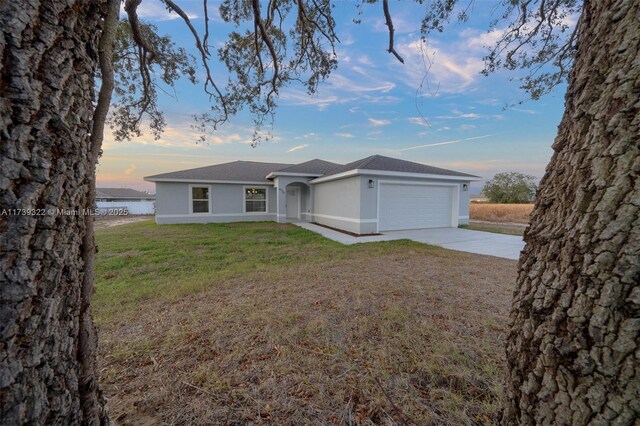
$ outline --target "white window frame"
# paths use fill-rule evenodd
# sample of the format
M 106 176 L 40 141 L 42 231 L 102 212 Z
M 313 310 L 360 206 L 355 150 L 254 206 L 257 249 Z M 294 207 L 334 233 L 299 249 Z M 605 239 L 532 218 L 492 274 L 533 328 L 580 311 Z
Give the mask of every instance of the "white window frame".
M 189 214 L 194 215 L 207 215 L 212 213 L 212 196 L 211 185 L 191 184 L 189 186 Z M 208 212 L 193 212 L 193 201 L 204 201 L 206 200 L 200 199 L 193 199 L 193 188 L 204 188 L 208 189 L 208 198 L 206 201 L 208 201 Z
M 263 215 L 269 213 L 269 186 L 251 185 L 243 185 L 242 189 L 243 199 L 243 214 L 252 215 Z M 247 189 L 265 189 L 265 193 L 266 197 L 265 202 L 265 211 L 261 212 L 246 212 L 246 193 Z

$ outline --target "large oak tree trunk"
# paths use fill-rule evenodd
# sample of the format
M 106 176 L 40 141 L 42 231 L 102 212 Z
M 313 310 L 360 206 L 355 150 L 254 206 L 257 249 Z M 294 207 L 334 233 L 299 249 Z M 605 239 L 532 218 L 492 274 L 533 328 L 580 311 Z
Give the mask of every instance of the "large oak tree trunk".
M 511 314 L 511 328 L 507 342 L 508 376 L 508 402 L 503 419 L 504 424 L 632 424 L 640 415 L 640 37 L 640 2 L 621 0 L 592 0 L 585 2 L 579 25 L 578 53 L 570 76 L 564 115 L 553 147 L 555 151 L 541 183 L 530 226 L 525 235 L 526 246 L 520 259 L 520 268 Z
M 82 209 L 93 208 L 94 163 L 96 159 L 91 146 L 91 133 L 94 110 L 94 77 L 98 60 L 98 39 L 105 14 L 105 2 L 97 0 L 32 1 L 0 1 L 0 213 L 5 213 L 0 218 L 0 420 L 7 424 L 95 424 L 108 422 L 98 390 L 94 351 L 96 345 L 89 302 L 92 290 L 91 263 L 94 249 L 87 218 L 81 215 Z M 75 215 L 59 214 L 59 208 Z

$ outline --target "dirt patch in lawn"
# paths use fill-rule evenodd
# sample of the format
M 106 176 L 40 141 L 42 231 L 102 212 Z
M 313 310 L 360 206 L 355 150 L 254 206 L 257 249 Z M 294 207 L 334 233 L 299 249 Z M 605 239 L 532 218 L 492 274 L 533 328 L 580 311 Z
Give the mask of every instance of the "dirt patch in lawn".
M 516 261 L 423 247 L 371 257 L 362 255 L 305 264 L 254 273 L 213 283 L 209 289 L 170 301 L 155 299 L 143 302 L 134 314 L 114 318 L 100 326 L 100 356 L 101 380 L 112 418 L 120 424 L 212 424 L 231 425 L 276 424 L 280 425 L 465 424 L 494 424 L 501 403 L 503 378 L 503 342 L 512 288 L 516 275 Z
M 311 222 L 315 225 L 322 227 L 342 233 L 353 237 L 359 237 L 376 236 L 381 235 L 383 234 L 377 233 L 357 234 L 344 230 L 336 228 L 326 225 L 315 222 Z
M 103 216 L 96 216 L 94 226 L 96 230 L 101 229 L 133 223 L 153 220 L 154 216 L 150 215 L 139 215 L 111 216 L 105 215 Z

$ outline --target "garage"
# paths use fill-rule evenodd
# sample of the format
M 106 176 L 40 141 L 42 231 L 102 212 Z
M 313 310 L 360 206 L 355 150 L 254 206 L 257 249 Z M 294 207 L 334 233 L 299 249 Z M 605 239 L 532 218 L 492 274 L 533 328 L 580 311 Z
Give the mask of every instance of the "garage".
M 378 204 L 379 208 L 378 217 L 378 231 L 385 231 L 412 229 L 449 227 L 457 225 L 457 216 L 453 212 L 458 210 L 454 202 L 457 196 L 455 186 L 420 183 L 379 182 Z

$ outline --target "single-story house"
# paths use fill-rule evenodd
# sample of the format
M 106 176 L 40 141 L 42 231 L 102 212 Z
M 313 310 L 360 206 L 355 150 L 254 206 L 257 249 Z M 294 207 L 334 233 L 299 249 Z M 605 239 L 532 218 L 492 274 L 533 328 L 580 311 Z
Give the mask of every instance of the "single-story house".
M 155 210 L 155 196 L 147 193 L 128 188 L 96 188 L 96 205 L 99 211 L 107 211 L 107 209 L 117 209 L 126 208 L 130 214 L 153 214 Z
M 161 224 L 250 221 L 276 221 L 280 223 L 295 221 L 314 222 L 358 234 L 366 234 L 394 230 L 445 227 L 455 227 L 469 222 L 469 185 L 471 181 L 480 180 L 477 176 L 398 159 L 375 155 L 344 165 L 317 159 L 298 164 L 287 164 L 240 161 L 149 176 L 143 179 L 156 183 L 156 223 Z

